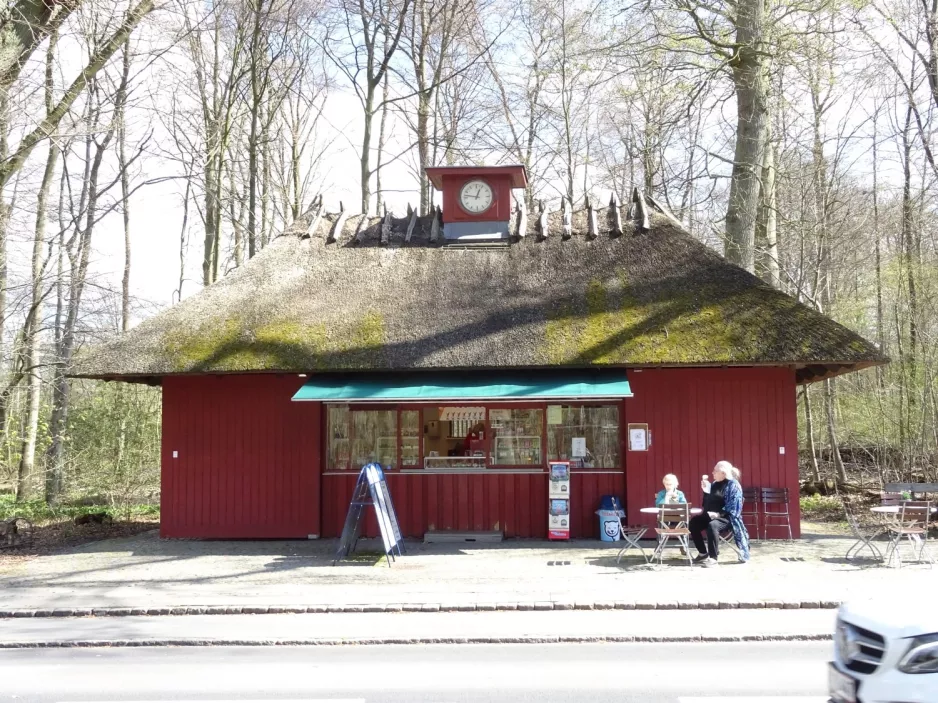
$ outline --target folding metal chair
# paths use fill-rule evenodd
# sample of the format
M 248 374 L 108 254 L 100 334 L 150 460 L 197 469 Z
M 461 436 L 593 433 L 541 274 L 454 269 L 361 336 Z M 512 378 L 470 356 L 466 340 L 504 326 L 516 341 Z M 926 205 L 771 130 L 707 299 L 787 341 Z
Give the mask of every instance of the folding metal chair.
M 760 489 L 760 499 L 763 509 L 762 515 L 763 519 L 763 532 L 764 538 L 768 539 L 768 528 L 773 527 L 788 528 L 789 540 L 793 540 L 789 509 L 789 492 L 787 488 L 764 488 Z
M 931 517 L 933 504 L 927 501 L 905 501 L 900 505 L 898 518 L 896 522 L 887 526 L 891 535 L 891 539 L 884 558 L 885 563 L 889 564 L 895 555 L 897 568 L 901 568 L 901 552 L 900 547 L 904 537 L 912 547 L 914 553 L 917 549 L 919 562 L 924 559 L 933 565 L 934 559 L 928 549 L 928 523 Z
M 731 528 L 728 528 L 718 533 L 718 536 L 720 547 L 726 546 L 732 549 L 736 554 L 738 559 L 742 559 L 742 554 L 736 544 L 734 534 Z
M 859 555 L 864 548 L 868 548 L 876 559 L 882 559 L 883 555 L 875 544 L 871 543 L 873 539 L 886 532 L 886 528 L 883 524 L 870 534 L 865 533 L 853 511 L 848 507 L 846 501 L 843 501 L 843 507 L 852 536 L 856 537 L 856 542 L 847 550 L 845 558 L 849 560 Z
M 631 549 L 638 549 L 646 563 L 649 561 L 640 542 L 649 529 L 646 525 L 628 525 L 624 523 L 624 518 L 620 518 L 620 533 L 626 544 L 618 553 L 616 559 L 616 563 L 618 564 L 622 556 Z
M 673 503 L 660 506 L 658 526 L 655 530 L 659 539 L 657 547 L 652 557 L 652 562 L 657 555 L 659 566 L 662 562 L 664 550 L 671 539 L 676 539 L 679 545 L 683 547 L 689 567 L 693 565 L 689 545 L 690 532 L 688 528 L 690 517 L 690 505 L 686 503 Z
M 759 540 L 759 516 L 760 494 L 761 488 L 757 487 L 743 488 L 743 495 L 744 501 L 741 516 L 744 523 L 749 529 L 749 523 L 747 523 L 747 518 L 751 518 L 751 523 L 754 529 L 750 531 L 753 539 Z

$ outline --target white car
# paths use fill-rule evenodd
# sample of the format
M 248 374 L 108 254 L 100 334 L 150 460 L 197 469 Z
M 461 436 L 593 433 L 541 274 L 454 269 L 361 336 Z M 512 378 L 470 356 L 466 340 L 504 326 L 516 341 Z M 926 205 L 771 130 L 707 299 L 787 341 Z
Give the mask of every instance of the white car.
M 938 610 L 932 593 L 922 593 L 920 598 L 899 597 L 891 601 L 869 601 L 845 604 L 839 609 L 834 638 L 834 661 L 829 664 L 829 694 L 834 703 L 933 703 L 938 702 Z

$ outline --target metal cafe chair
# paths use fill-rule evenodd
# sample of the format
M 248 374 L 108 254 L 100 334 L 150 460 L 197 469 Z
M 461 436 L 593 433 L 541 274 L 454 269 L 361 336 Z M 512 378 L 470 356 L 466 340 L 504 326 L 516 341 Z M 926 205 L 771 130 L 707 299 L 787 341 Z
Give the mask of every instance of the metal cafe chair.
M 889 564 L 895 555 L 897 568 L 901 568 L 901 544 L 904 537 L 908 542 L 914 551 L 918 550 L 918 561 L 925 559 L 933 566 L 934 560 L 928 549 L 928 524 L 931 517 L 933 505 L 932 501 L 903 501 L 899 507 L 898 519 L 888 527 L 891 537 L 884 559 L 885 563 Z
M 760 501 L 762 505 L 763 531 L 764 538 L 768 540 L 768 528 L 773 527 L 787 528 L 790 541 L 793 540 L 789 509 L 789 492 L 787 488 L 768 488 L 762 487 L 760 491 Z
M 662 564 L 664 550 L 671 539 L 675 539 L 684 550 L 689 567 L 693 565 L 689 545 L 690 532 L 688 528 L 690 517 L 690 504 L 686 503 L 662 504 L 659 513 L 659 522 L 655 530 L 659 540 L 656 550 L 652 557 L 652 562 L 657 555 L 659 565 Z
M 748 528 L 751 523 L 754 529 L 751 532 L 752 538 L 758 540 L 759 538 L 759 517 L 760 493 L 761 489 L 758 487 L 743 488 L 743 494 L 744 502 L 741 516 L 744 523 Z M 748 517 L 751 521 L 746 521 Z
M 718 533 L 718 537 L 721 548 L 725 546 L 731 548 L 736 554 L 738 559 L 742 559 L 742 554 L 736 544 L 734 534 L 731 528 L 728 528 Z
M 631 549 L 637 549 L 646 563 L 648 562 L 648 558 L 640 542 L 649 529 L 646 525 L 629 525 L 625 523 L 625 518 L 620 517 L 620 533 L 626 544 L 618 553 L 616 559 L 617 565 L 621 558 Z
M 852 536 L 856 539 L 855 543 L 846 551 L 845 559 L 849 560 L 859 555 L 861 551 L 865 548 L 870 550 L 874 558 L 882 560 L 883 556 L 879 549 L 872 541 L 877 537 L 887 531 L 885 525 L 881 525 L 872 532 L 866 532 L 861 526 L 854 511 L 848 507 L 847 501 L 843 500 L 842 504 Z

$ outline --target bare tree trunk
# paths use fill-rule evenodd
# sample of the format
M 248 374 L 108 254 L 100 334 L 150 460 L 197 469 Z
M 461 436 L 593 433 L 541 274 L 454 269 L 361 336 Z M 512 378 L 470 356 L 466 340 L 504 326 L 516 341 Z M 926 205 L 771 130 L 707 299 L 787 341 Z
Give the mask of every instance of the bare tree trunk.
M 8 277 L 7 252 L 8 206 L 0 189 L 0 364 L 4 361 L 3 351 L 5 346 Z M 9 115 L 9 105 L 7 92 L 0 92 L 0 160 L 6 160 L 8 153 Z
M 57 145 L 50 140 L 44 170 L 37 198 L 33 248 L 31 266 L 30 305 L 24 325 L 25 370 L 28 375 L 26 406 L 26 425 L 21 450 L 16 489 L 17 500 L 26 495 L 28 482 L 35 469 L 35 455 L 40 405 L 41 379 L 39 360 L 39 344 L 41 336 L 43 293 L 43 257 L 45 248 L 47 201 L 55 171 L 58 153 Z M 52 33 L 46 59 L 44 92 L 46 112 L 53 110 L 55 55 L 58 31 Z
M 878 156 L 877 152 L 878 132 L 877 125 L 878 109 L 873 116 L 872 165 L 873 224 L 875 249 L 876 311 L 877 342 L 882 353 L 886 354 L 883 296 L 882 267 L 881 240 L 882 236 L 878 192 Z M 883 366 L 878 366 L 876 370 L 877 378 L 881 391 L 885 386 L 885 378 Z
M 140 23 L 154 8 L 154 0 L 141 0 L 128 11 L 119 27 L 102 43 L 98 45 L 81 72 L 70 85 L 53 108 L 36 127 L 21 139 L 15 151 L 0 164 L 0 189 L 7 185 L 20 170 L 37 144 L 50 136 L 92 79 L 102 69 Z M 36 4 L 25 0 L 20 4 Z M 0 91 L 4 90 L 0 79 Z M 4 64 L 0 58 L 0 68 Z M 54 5 L 62 5 L 61 1 Z
M 126 154 L 126 103 L 131 64 L 131 48 L 129 39 L 124 43 L 121 82 L 115 100 L 115 116 L 118 122 L 118 138 L 119 142 L 118 159 L 121 181 L 121 198 L 123 214 L 124 244 L 124 264 L 122 280 L 121 313 L 121 329 L 125 332 L 129 330 L 130 307 L 131 245 L 130 212 L 130 189 L 128 169 L 128 162 Z
M 907 376 L 906 388 L 907 392 L 907 417 L 906 426 L 911 440 L 917 401 L 914 390 L 917 384 L 918 368 L 917 356 L 918 352 L 918 308 L 916 274 L 918 261 L 915 229 L 914 206 L 911 194 L 911 159 L 912 141 L 909 137 L 912 109 L 910 105 L 907 109 L 905 125 L 902 135 L 903 178 L 901 226 L 903 254 L 908 300 L 908 343 L 906 347 L 905 369 Z M 910 455 L 913 442 L 909 441 Z
M 765 210 L 763 215 L 766 251 L 765 256 L 768 281 L 774 288 L 781 289 L 781 283 L 777 220 L 777 196 L 776 181 L 775 148 L 770 141 L 765 148 L 765 159 L 762 173 L 764 194 L 762 206 Z
M 754 273 L 754 237 L 759 205 L 760 182 L 758 176 L 763 164 L 768 108 L 768 53 L 763 39 L 765 6 L 763 0 L 740 0 L 736 6 L 736 53 L 731 62 L 737 103 L 737 131 L 726 221 L 726 259 Z
M 812 476 L 817 484 L 821 481 L 814 436 L 813 414 L 810 400 L 809 385 L 804 383 L 803 390 L 805 421 L 805 429 L 811 465 Z
M 362 148 L 360 160 L 361 198 L 361 209 L 363 215 L 368 215 L 371 197 L 371 178 L 370 155 L 372 136 L 372 125 L 374 114 L 374 89 L 370 84 L 366 90 L 366 97 L 364 103 L 364 127 L 362 141 Z
M 386 71 L 382 88 L 382 101 L 376 168 L 376 191 L 377 195 L 376 206 L 376 214 L 381 214 L 384 197 L 382 190 L 382 163 L 386 142 L 386 126 L 389 107 L 387 102 L 388 94 L 388 74 Z M 423 165 L 426 154 L 420 154 L 421 149 L 426 150 L 425 139 L 420 138 L 420 101 L 418 97 L 418 155 Z M 423 200 L 425 188 L 424 182 L 426 177 L 422 166 L 420 179 L 421 187 L 421 200 Z M 424 123 L 424 132 L 426 129 L 426 123 Z
M 179 272 L 178 287 L 175 293 L 176 302 L 181 301 L 185 277 L 185 255 L 187 243 L 187 231 L 189 212 L 189 208 L 192 180 L 192 168 L 190 164 L 187 175 L 183 206 L 183 217 L 180 231 L 179 252 Z
M 847 479 L 845 468 L 839 449 L 839 445 L 836 432 L 835 413 L 835 400 L 834 383 L 833 379 L 825 379 L 825 404 L 828 435 L 830 449 L 837 477 L 841 484 L 846 483 Z

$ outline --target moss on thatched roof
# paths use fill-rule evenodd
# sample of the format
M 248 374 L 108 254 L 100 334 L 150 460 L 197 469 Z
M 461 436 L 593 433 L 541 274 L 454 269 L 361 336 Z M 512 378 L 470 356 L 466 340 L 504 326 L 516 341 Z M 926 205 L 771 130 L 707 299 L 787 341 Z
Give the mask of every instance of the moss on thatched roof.
M 281 371 L 367 370 L 618 365 L 793 365 L 806 380 L 886 361 L 876 348 L 857 334 L 774 289 L 700 244 L 662 213 L 651 214 L 647 231 L 624 219 L 623 234 L 616 236 L 604 210 L 598 214 L 598 236 L 589 237 L 586 213 L 573 213 L 573 236 L 563 237 L 560 213 L 552 215 L 546 238 L 530 217 L 526 236 L 501 249 L 453 249 L 431 241 L 432 217 L 418 218 L 407 240 L 408 218 L 391 219 L 389 231 L 380 218 L 347 217 L 341 232 L 335 233 L 336 215 L 302 219 L 235 273 L 111 341 L 80 356 L 73 375 L 98 378 L 141 377 L 155 379 L 167 374 Z

